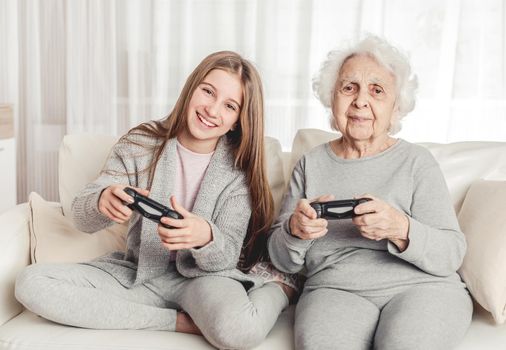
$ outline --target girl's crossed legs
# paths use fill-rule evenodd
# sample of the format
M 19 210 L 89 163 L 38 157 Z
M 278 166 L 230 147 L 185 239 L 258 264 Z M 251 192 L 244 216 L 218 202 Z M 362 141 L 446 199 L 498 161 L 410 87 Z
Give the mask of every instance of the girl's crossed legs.
M 274 283 L 267 283 L 263 286 L 248 293 L 242 284 L 230 278 L 211 276 L 188 279 L 182 276 L 174 269 L 166 275 L 146 283 L 126 288 L 107 272 L 93 266 L 81 264 L 34 264 L 25 269 L 18 277 L 16 284 L 16 297 L 26 308 L 43 317 L 58 323 L 91 329 L 142 329 L 176 331 L 177 309 L 182 309 L 188 313 L 208 341 L 219 348 L 249 348 L 259 344 L 267 335 L 281 312 L 288 304 L 288 299 L 280 286 Z
M 99 329 L 138 329 L 167 330 L 174 331 L 177 312 L 174 308 L 169 308 L 168 302 L 142 284 L 130 288 L 126 288 L 107 272 L 93 266 L 81 264 L 34 264 L 27 267 L 18 277 L 16 283 L 16 298 L 28 309 L 45 318 L 58 323 L 86 328 Z M 183 281 L 174 281 L 174 288 L 180 288 L 184 285 Z

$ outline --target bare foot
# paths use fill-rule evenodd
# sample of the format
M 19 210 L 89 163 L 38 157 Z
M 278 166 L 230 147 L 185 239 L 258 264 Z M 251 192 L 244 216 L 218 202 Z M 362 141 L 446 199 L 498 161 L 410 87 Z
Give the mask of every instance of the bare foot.
M 295 298 L 297 294 L 297 291 L 293 288 L 285 284 L 276 281 L 275 283 L 279 285 L 282 288 L 288 299 L 290 304 L 293 303 Z
M 176 332 L 187 333 L 191 334 L 202 335 L 201 331 L 200 330 L 189 315 L 187 313 L 181 312 L 177 312 L 176 327 Z

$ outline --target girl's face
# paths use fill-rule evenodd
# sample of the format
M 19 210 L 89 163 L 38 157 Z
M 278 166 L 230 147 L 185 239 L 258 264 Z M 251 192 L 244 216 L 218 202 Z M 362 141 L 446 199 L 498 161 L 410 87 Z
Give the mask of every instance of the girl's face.
M 210 153 L 215 149 L 219 138 L 235 127 L 238 121 L 243 101 L 243 87 L 240 79 L 238 75 L 219 69 L 215 69 L 210 72 L 198 86 L 193 93 L 188 106 L 187 121 L 187 127 L 178 137 L 178 141 L 185 147 L 197 153 Z

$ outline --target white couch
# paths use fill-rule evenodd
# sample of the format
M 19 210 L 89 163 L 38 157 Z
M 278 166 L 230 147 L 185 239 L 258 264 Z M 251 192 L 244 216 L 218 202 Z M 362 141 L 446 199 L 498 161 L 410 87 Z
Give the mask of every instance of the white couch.
M 73 231 L 63 213 L 68 213 L 73 194 L 97 175 L 115 139 L 107 136 L 75 135 L 64 138 L 60 151 L 60 168 L 59 179 L 61 203 L 48 203 L 33 194 L 31 203 L 23 203 L 0 216 L 0 349 L 66 349 L 208 349 L 213 348 L 200 336 L 154 331 L 118 331 L 82 329 L 55 324 L 39 317 L 24 309 L 14 298 L 14 283 L 16 274 L 24 267 L 33 262 L 50 261 L 78 261 L 86 257 L 101 254 L 101 248 L 123 244 L 124 240 L 110 238 L 120 236 L 121 226 L 115 232 L 101 233 L 98 239 Z M 476 142 L 467 142 L 446 145 L 438 144 L 425 144 L 439 161 L 449 186 L 457 213 L 461 210 L 468 188 L 478 179 L 506 180 L 506 143 Z M 283 153 L 277 140 L 266 138 L 268 158 L 268 175 L 278 209 L 285 185 L 294 162 L 309 148 L 333 138 L 333 134 L 316 130 L 300 130 L 295 139 L 291 154 Z M 492 315 L 476 303 L 472 324 L 459 350 L 484 349 L 506 349 L 506 325 L 495 325 Z M 266 340 L 257 349 L 293 349 L 293 307 L 289 307 L 281 316 Z M 61 233 L 56 229 L 47 229 L 61 226 Z M 506 228 L 506 219 L 502 220 Z

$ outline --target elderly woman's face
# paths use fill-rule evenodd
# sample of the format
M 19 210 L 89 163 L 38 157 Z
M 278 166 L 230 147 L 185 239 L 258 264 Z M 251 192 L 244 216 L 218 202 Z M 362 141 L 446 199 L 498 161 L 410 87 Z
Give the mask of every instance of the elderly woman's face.
M 365 55 L 360 55 L 348 59 L 341 68 L 336 84 L 332 109 L 337 128 L 346 136 L 356 141 L 367 140 L 379 136 L 386 135 L 395 112 L 395 100 L 396 96 L 395 81 L 394 75 L 370 57 Z

